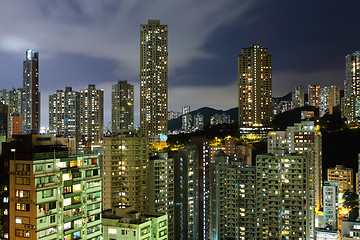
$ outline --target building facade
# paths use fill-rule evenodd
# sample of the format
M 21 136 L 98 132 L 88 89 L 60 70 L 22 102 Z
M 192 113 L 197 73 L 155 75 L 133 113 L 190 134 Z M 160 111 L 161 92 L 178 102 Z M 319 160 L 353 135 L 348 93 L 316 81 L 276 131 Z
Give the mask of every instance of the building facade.
M 305 155 L 268 154 L 270 155 L 258 155 L 256 159 L 256 229 L 257 239 L 314 239 L 315 235 L 315 201 L 313 191 L 314 187 L 313 178 L 313 172 L 311 169 L 311 156 Z
M 268 48 L 262 48 L 257 44 L 252 44 L 250 48 L 243 48 L 242 53 L 238 58 L 238 85 L 239 101 L 238 105 L 239 109 L 239 117 L 238 122 L 240 126 L 270 126 L 272 119 L 272 57 L 268 53 Z
M 325 87 L 321 89 L 321 93 L 319 99 L 320 99 L 319 106 L 319 113 L 320 117 L 322 117 L 327 113 L 331 115 L 334 111 L 334 107 L 337 107 L 335 106 L 340 105 L 340 87 L 336 86 L 331 86 L 329 87 Z
M 314 180 L 314 193 L 316 210 L 320 209 L 322 204 L 322 137 L 321 133 L 318 128 L 314 126 L 314 122 L 310 121 L 303 121 L 300 123 L 295 123 L 294 126 L 289 126 L 286 131 L 269 132 L 268 139 L 268 154 L 283 154 L 281 153 L 289 154 L 307 154 L 311 156 L 311 171 L 313 171 Z
M 120 240 L 168 240 L 168 220 L 166 214 L 152 213 L 146 213 L 140 212 L 132 207 L 128 207 L 124 208 L 116 208 L 103 211 L 103 240 L 111 240 L 115 239 Z
M 104 110 L 103 89 L 96 89 L 94 85 L 89 85 L 88 89 L 80 90 L 80 132 L 84 137 L 85 141 L 87 141 L 93 145 L 97 145 L 101 143 L 103 134 L 103 120 Z
M 0 102 L 9 106 L 9 114 L 14 114 L 12 113 L 21 114 L 22 104 L 22 96 L 23 92 L 22 88 L 12 88 L 12 89 L 8 91 L 5 89 L 1 90 L 0 93 Z
M 199 180 L 198 157 L 198 151 L 195 144 L 188 143 L 183 148 L 178 150 L 178 152 L 171 152 L 170 155 L 174 160 L 174 232 L 174 239 L 181 240 L 199 239 Z
M 318 108 L 320 103 L 320 97 L 319 99 L 321 92 L 321 88 L 319 84 L 315 85 L 308 85 L 308 104 L 309 106 L 313 106 Z
M 341 87 L 337 86 L 332 85 L 330 88 L 330 102 L 331 102 L 333 107 L 338 106 L 341 104 L 340 89 L 340 88 Z
M 153 153 L 149 160 L 148 167 L 147 181 L 148 197 L 148 205 L 149 203 L 148 211 L 154 213 L 160 213 L 167 214 L 168 218 L 168 239 L 174 240 L 174 174 L 174 159 L 168 156 L 168 152 L 160 152 L 158 153 Z
M 336 182 L 338 185 L 338 192 L 343 194 L 347 191 L 353 192 L 354 188 L 354 173 L 353 169 L 349 168 L 346 168 L 342 165 L 336 165 L 336 167 L 335 168 L 331 168 L 327 170 L 327 180 L 330 182 Z
M 65 91 L 61 90 L 57 90 L 56 94 L 49 95 L 49 130 L 50 132 L 60 136 L 71 137 L 80 136 L 80 92 L 73 91 L 71 87 L 66 87 Z
M 101 230 L 101 180 L 98 159 L 98 155 L 69 156 L 67 147 L 56 144 L 53 135 L 22 135 L 12 139 L 4 145 L 4 156 L 9 162 L 9 239 L 85 239 L 100 240 L 102 235 Z
M 141 133 L 149 137 L 149 141 L 152 142 L 160 141 L 160 135 L 167 135 L 168 127 L 168 35 L 167 33 L 168 29 L 167 25 L 160 25 L 160 20 L 149 20 L 147 24 L 142 24 L 140 27 L 140 125 Z
M 303 107 L 305 104 L 304 91 L 304 87 L 302 86 L 299 86 L 295 87 L 295 90 L 292 96 L 292 100 L 295 106 L 295 108 Z
M 23 63 L 23 86 L 22 109 L 22 132 L 25 134 L 38 133 L 40 129 L 40 103 L 39 80 L 39 53 L 29 49 L 26 52 L 26 57 Z
M 194 119 L 194 129 L 196 130 L 200 130 L 204 128 L 204 116 L 200 113 L 199 112 L 195 114 Z
M 210 239 L 210 222 L 209 224 L 210 212 L 210 162 L 209 142 L 206 138 L 200 137 L 193 137 L 190 142 L 196 145 L 198 153 L 198 192 L 199 196 L 198 200 L 199 212 L 199 237 L 198 239 L 202 240 L 206 240 Z
M 211 212 L 210 217 L 211 235 L 211 239 L 217 240 L 236 239 L 255 239 L 256 224 L 256 212 L 254 211 L 256 208 L 256 180 L 255 167 L 246 165 L 244 161 L 235 161 L 223 152 L 219 152 L 214 156 L 215 162 L 210 164 L 210 196 L 211 202 L 210 206 Z
M 134 131 L 129 131 L 119 134 L 115 137 L 104 137 L 103 148 L 103 202 L 103 210 L 111 209 L 112 207 L 133 206 L 141 211 L 147 211 L 148 207 L 147 190 L 147 167 L 149 159 L 148 139 L 139 135 Z
M 344 98 L 341 99 L 342 117 L 346 118 L 348 123 L 356 121 L 358 122 L 360 117 L 360 70 L 359 72 L 360 66 L 360 51 L 356 51 L 351 54 L 345 55 L 345 70 L 344 93 Z
M 320 117 L 322 117 L 327 113 L 332 115 L 333 107 L 330 102 L 330 87 L 325 87 L 321 89 L 321 92 L 319 98 L 319 113 Z
M 182 130 L 187 131 L 191 129 L 193 124 L 193 119 L 191 114 L 190 113 L 190 106 L 183 106 L 182 109 Z
M 112 86 L 112 109 L 111 113 L 112 117 L 112 132 L 117 133 L 123 129 L 134 129 L 134 85 L 130 84 L 126 81 L 119 81 L 118 83 Z
M 230 115 L 228 115 L 224 113 L 221 114 L 216 114 L 212 116 L 211 115 L 210 121 L 210 125 L 229 124 L 231 123 L 231 120 Z
M 357 97 L 360 96 L 360 70 L 359 72 L 360 66 L 360 51 L 356 51 L 352 53 L 345 56 L 345 76 L 344 87 L 345 85 L 344 92 L 344 97 L 348 97 L 353 96 Z
M 338 183 L 336 182 L 332 182 L 326 181 L 324 182 L 323 191 L 323 198 L 324 204 L 323 202 L 324 209 L 323 207 L 324 217 L 324 228 L 327 228 L 331 230 L 335 231 L 339 229 L 339 224 L 338 215 L 339 211 L 338 206 Z

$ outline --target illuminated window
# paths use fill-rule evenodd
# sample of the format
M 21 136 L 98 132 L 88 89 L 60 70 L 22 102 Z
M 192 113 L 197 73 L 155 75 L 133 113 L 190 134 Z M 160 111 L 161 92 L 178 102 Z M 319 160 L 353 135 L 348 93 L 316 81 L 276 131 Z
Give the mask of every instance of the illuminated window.
M 68 174 L 63 174 L 62 177 L 63 177 L 63 181 L 70 180 L 72 179 L 72 174 L 70 173 L 66 173 Z
M 78 192 L 82 191 L 81 186 L 81 184 L 75 184 L 77 185 L 73 185 L 73 192 Z
M 65 168 L 66 166 L 66 162 L 58 162 L 57 164 L 56 162 L 56 167 L 59 168 Z
M 71 198 L 66 198 L 68 199 L 64 199 L 63 204 L 64 206 L 68 206 L 71 205 Z
M 117 234 L 117 230 L 112 228 L 109 228 L 108 231 L 109 234 Z
M 68 222 L 64 224 L 64 230 L 70 229 L 71 227 L 71 222 Z

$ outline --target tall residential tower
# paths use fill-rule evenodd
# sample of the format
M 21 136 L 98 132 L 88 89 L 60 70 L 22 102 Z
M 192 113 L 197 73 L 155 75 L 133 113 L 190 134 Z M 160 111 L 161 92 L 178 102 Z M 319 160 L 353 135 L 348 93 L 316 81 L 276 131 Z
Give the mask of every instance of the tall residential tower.
M 23 98 L 22 100 L 23 104 L 22 111 L 22 130 L 23 134 L 36 133 L 40 130 L 40 103 L 39 80 L 38 76 L 39 68 L 39 53 L 29 49 L 26 52 L 26 58 L 23 64 Z
M 49 126 L 50 132 L 59 135 L 69 137 L 79 136 L 80 132 L 80 102 L 80 96 L 79 92 L 73 91 L 71 87 L 66 87 L 65 92 L 62 90 L 57 90 L 56 94 L 49 95 Z
M 243 48 L 242 53 L 238 58 L 238 66 L 239 106 L 239 126 L 267 126 L 271 124 L 272 118 L 272 58 L 268 53 L 268 48 L 262 48 L 257 44 L 252 44 L 250 48 Z
M 101 143 L 102 139 L 103 131 L 103 89 L 96 89 L 94 85 L 89 85 L 88 89 L 80 90 L 80 132 L 85 137 L 85 141 L 89 141 L 92 145 Z
M 149 20 L 147 24 L 142 24 L 140 28 L 140 111 L 140 123 L 141 133 L 149 137 L 149 142 L 154 142 L 159 141 L 161 135 L 167 135 L 168 125 L 168 70 L 167 66 L 168 60 L 167 37 L 167 25 L 160 25 L 160 20 Z
M 112 86 L 112 131 L 114 133 L 118 133 L 122 129 L 134 129 L 134 85 L 127 83 L 127 81 L 119 81 L 118 83 Z
M 351 54 L 347 55 L 345 58 L 345 65 L 346 63 L 345 70 L 345 79 L 344 86 L 345 84 L 344 93 L 345 97 L 355 96 L 356 97 L 360 96 L 360 51 L 356 51 Z
M 350 54 L 345 57 L 345 71 L 344 92 L 344 96 L 341 100 L 342 117 L 346 118 L 348 123 L 355 121 L 359 121 L 360 117 L 360 51 L 356 51 Z

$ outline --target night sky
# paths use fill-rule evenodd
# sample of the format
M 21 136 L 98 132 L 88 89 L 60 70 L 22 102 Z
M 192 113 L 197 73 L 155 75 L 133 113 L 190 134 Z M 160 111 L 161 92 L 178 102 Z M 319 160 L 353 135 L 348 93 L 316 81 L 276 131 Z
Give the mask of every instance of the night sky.
M 139 124 L 139 52 L 140 24 L 146 24 L 148 19 L 160 19 L 161 24 L 168 24 L 169 110 L 181 111 L 181 106 L 190 105 L 192 110 L 205 106 L 226 110 L 237 106 L 237 58 L 242 49 L 255 42 L 268 49 L 273 58 L 273 96 L 282 96 L 292 91 L 296 85 L 320 84 L 324 86 L 339 85 L 343 90 L 345 55 L 360 49 L 359 1 L 307 0 L 303 1 L 213 0 L 156 0 L 91 0 L 87 1 L 65 0 L 13 0 L 0 2 L 0 58 L 1 88 L 22 87 L 22 62 L 27 48 L 38 51 L 40 56 L 39 78 L 41 95 L 41 126 L 48 125 L 48 95 L 69 86 L 76 90 L 85 89 L 90 83 L 105 90 L 105 124 L 111 120 L 111 86 L 119 80 L 126 80 L 135 85 L 135 122 Z

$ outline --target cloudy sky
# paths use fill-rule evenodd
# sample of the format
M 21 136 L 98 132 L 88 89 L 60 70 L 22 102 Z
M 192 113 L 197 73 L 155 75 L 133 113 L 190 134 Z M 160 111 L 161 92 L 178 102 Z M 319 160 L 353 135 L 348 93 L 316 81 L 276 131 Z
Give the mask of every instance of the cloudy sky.
M 273 96 L 282 96 L 293 90 L 296 85 L 314 84 L 343 86 L 344 74 L 344 56 L 356 50 L 360 50 L 360 37 L 358 11 L 360 5 L 359 1 L 311 0 L 296 1 L 280 0 L 273 1 L 259 0 L 82 0 L 14 0 L 0 2 L 0 88 L 22 87 L 22 62 L 27 48 L 37 50 L 40 56 L 41 126 L 48 125 L 48 95 L 69 86 L 76 90 L 86 89 L 89 83 L 105 90 L 105 123 L 110 122 L 110 87 L 119 80 L 126 80 L 135 85 L 135 117 L 138 124 L 139 112 L 139 37 L 140 24 L 147 23 L 147 19 L 160 19 L 161 23 L 168 25 L 169 73 L 169 110 L 180 111 L 182 106 L 190 105 L 193 110 L 203 106 L 207 106 L 225 110 L 237 106 L 237 57 L 241 52 L 242 48 L 249 47 L 251 43 L 258 43 L 263 47 L 267 47 L 273 58 Z

